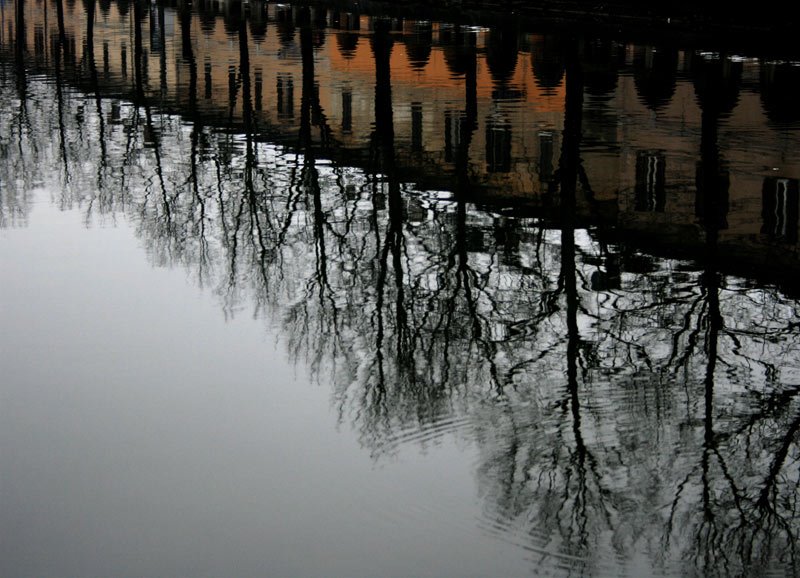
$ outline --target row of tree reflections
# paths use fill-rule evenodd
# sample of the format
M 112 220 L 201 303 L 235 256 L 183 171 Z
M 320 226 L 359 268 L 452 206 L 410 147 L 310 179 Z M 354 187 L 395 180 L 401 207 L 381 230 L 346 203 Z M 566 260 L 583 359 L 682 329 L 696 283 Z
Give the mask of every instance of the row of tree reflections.
M 717 236 L 724 224 L 728 183 L 715 132 L 731 95 L 725 61 L 704 61 L 696 87 L 704 111 L 697 203 L 706 246 L 695 265 L 645 256 L 629 247 L 607 244 L 600 232 L 577 228 L 576 200 L 593 195 L 581 163 L 582 109 L 590 70 L 578 38 L 561 41 L 566 90 L 564 128 L 551 190 L 560 215 L 554 227 L 527 218 L 487 213 L 466 202 L 461 192 L 469 185 L 467 162 L 476 124 L 475 83 L 466 81 L 461 139 L 455 152 L 456 182 L 452 196 L 422 192 L 403 182 L 396 163 L 390 58 L 393 42 L 390 20 L 377 19 L 370 40 L 375 62 L 375 115 L 368 167 L 359 170 L 321 160 L 312 136 L 329 132 L 314 82 L 314 25 L 310 12 L 297 18 L 303 68 L 297 148 L 292 151 L 257 140 L 249 66 L 250 34 L 245 20 L 238 20 L 244 131 L 216 131 L 190 110 L 184 118 L 154 111 L 141 85 L 142 4 L 132 4 L 136 90 L 133 101 L 101 98 L 99 91 L 67 89 L 57 65 L 48 78 L 27 76 L 23 51 L 0 67 L 0 224 L 25 224 L 31 190 L 42 185 L 56 193 L 59 206 L 84 212 L 88 223 L 123 215 L 134 224 L 155 263 L 183 266 L 216 293 L 227 313 L 247 308 L 281 325 L 292 358 L 306 362 L 332 388 L 339 416 L 359 431 L 364 445 L 378 458 L 404 443 L 428 443 L 447 432 L 468 438 L 481 452 L 475 475 L 485 504 L 485 528 L 530 550 L 532 558 L 578 574 L 606 569 L 634 557 L 669 572 L 713 574 L 761 573 L 771 568 L 797 574 L 800 395 L 800 307 L 774 288 L 720 273 L 717 263 Z M 94 80 L 92 35 L 87 30 L 86 58 Z M 474 78 L 475 58 L 467 58 L 466 78 Z M 61 36 L 54 41 L 59 60 L 67 43 Z M 16 30 L 24 30 L 23 11 L 16 9 Z
M 191 70 L 190 94 L 195 95 L 199 85 L 192 46 L 193 35 L 212 33 L 221 21 L 224 31 L 234 39 L 246 25 L 249 42 L 259 45 L 272 28 L 283 46 L 287 48 L 297 45 L 299 32 L 305 27 L 311 26 L 311 44 L 315 50 L 323 47 L 327 35 L 333 34 L 343 58 L 353 58 L 359 42 L 373 42 L 362 29 L 360 14 L 317 6 L 311 9 L 282 5 L 275 9 L 273 22 L 269 19 L 266 3 L 205 0 L 193 5 L 187 2 L 153 4 L 145 7 L 128 0 L 118 0 L 115 4 L 120 18 L 134 17 L 150 24 L 140 49 L 161 54 L 160 83 L 166 83 L 165 34 L 165 10 L 176 10 L 181 34 L 181 55 Z M 658 47 L 635 46 L 632 62 L 627 61 L 625 44 L 605 38 L 593 38 L 582 42 L 580 57 L 584 74 L 584 90 L 590 99 L 601 104 L 613 96 L 621 73 L 634 76 L 637 94 L 642 104 L 656 112 L 664 109 L 672 99 L 679 80 L 704 81 L 702 58 L 693 53 L 687 62 L 680 61 L 678 46 L 666 44 Z M 481 51 L 495 85 L 494 97 L 502 99 L 517 95 L 512 80 L 522 51 L 532 53 L 531 65 L 536 84 L 548 94 L 563 83 L 570 42 L 558 34 L 527 35 L 513 22 L 490 30 Z M 440 26 L 436 33 L 430 21 L 405 21 L 401 18 L 392 18 L 382 25 L 388 26 L 393 40 L 404 43 L 411 69 L 422 70 L 428 65 L 433 47 L 442 48 L 449 72 L 455 77 L 464 77 L 469 81 L 478 53 L 474 28 L 455 26 Z M 800 124 L 800 108 L 796 104 L 795 94 L 800 83 L 800 67 L 790 62 L 764 60 L 759 85 L 744 88 L 759 91 L 764 110 L 771 122 L 780 125 Z M 64 28 L 64 0 L 54 0 L 60 37 L 56 43 L 50 42 L 51 51 L 62 51 L 62 60 L 74 69 L 95 75 L 98 64 L 108 71 L 108 45 L 104 46 L 102 57 L 94 56 L 93 25 L 87 25 L 82 55 L 75 47 L 82 42 Z M 730 110 L 735 106 L 742 85 L 741 62 L 729 62 L 726 78 Z M 97 17 L 110 18 L 111 0 L 83 0 L 81 5 L 90 23 Z M 210 75 L 206 69 L 203 80 L 206 97 L 211 93 Z M 200 15 L 200 30 L 192 31 L 192 10 Z M 46 43 L 43 37 L 36 40 L 36 50 L 44 53 Z M 147 64 L 144 60 L 143 77 L 145 87 L 149 82 Z M 74 13 L 76 0 L 66 0 L 66 9 Z M 19 37 L 9 36 L 7 44 L 19 44 Z M 20 7 L 33 0 L 21 0 L 14 5 Z M 229 98 L 236 99 L 236 90 L 231 89 Z M 260 102 L 260 89 L 254 97 Z

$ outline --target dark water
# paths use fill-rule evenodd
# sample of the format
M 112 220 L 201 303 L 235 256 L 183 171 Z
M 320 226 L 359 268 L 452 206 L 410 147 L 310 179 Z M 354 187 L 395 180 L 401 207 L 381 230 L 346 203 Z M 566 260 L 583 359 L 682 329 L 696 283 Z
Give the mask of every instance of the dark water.
M 796 101 L 800 69 L 789 56 L 741 54 L 712 43 L 643 45 L 616 38 L 508 26 L 493 29 L 276 4 L 170 6 L 156 3 L 27 1 L 0 3 L 0 368 L 0 575 L 10 576 L 428 576 L 797 574 L 800 407 L 798 205 L 800 118 Z

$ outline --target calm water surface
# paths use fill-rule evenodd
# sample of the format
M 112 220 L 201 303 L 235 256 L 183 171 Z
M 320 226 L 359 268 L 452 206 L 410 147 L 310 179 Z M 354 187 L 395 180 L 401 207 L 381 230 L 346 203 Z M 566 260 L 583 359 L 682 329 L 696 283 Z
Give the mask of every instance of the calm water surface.
M 13 576 L 431 576 L 797 574 L 798 488 L 800 481 L 800 330 L 798 234 L 800 116 L 794 102 L 800 71 L 790 58 L 736 53 L 721 46 L 640 45 L 620 39 L 511 26 L 487 28 L 276 4 L 171 6 L 162 3 L 21 1 L 0 3 L 0 367 L 0 574 Z

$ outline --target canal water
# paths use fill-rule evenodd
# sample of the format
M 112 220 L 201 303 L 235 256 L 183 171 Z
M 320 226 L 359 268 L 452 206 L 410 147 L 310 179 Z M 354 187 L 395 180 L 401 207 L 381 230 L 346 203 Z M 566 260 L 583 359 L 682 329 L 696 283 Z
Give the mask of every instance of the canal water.
M 795 56 L 737 49 L 699 37 L 650 45 L 624 37 L 515 22 L 420 21 L 352 6 L 15 0 L 0 5 L 0 576 L 254 576 L 797 575 L 800 522 L 800 258 L 798 254 L 800 114 L 796 101 L 800 72 Z

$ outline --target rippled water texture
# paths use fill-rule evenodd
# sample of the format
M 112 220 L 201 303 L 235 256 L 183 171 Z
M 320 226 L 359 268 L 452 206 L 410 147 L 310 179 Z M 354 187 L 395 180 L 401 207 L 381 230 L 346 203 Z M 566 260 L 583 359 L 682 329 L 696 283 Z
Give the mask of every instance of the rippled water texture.
M 485 27 L 280 4 L 184 4 L 0 0 L 0 573 L 4 576 L 257 576 L 796 575 L 800 442 L 799 118 L 796 100 L 800 70 L 789 55 L 738 54 L 719 45 L 640 44 L 513 23 Z

